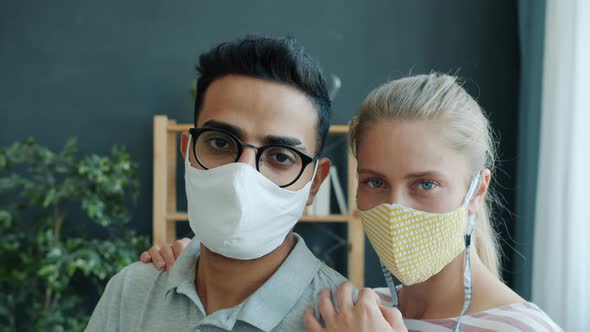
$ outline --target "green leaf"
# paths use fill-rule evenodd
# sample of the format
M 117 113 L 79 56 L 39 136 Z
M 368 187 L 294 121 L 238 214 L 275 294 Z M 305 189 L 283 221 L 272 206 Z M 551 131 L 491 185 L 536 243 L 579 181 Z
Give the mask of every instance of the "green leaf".
M 55 265 L 45 265 L 40 268 L 38 273 L 39 273 L 40 276 L 45 277 L 50 275 L 54 273 L 56 269 Z
M 54 188 L 53 188 L 48 191 L 42 204 L 43 207 L 47 207 L 53 203 L 55 198 L 56 198 L 56 192 Z
M 0 227 L 3 229 L 8 229 L 12 224 L 12 216 L 9 211 L 0 209 Z
M 8 168 L 8 161 L 5 155 L 4 151 L 0 151 L 0 171 L 4 170 Z
M 75 139 L 67 140 L 60 152 L 55 152 L 37 143 L 32 137 L 0 149 L 0 193 L 8 199 L 0 202 L 0 261 L 0 321 L 5 323 L 4 316 L 19 312 L 8 326 L 18 326 L 20 330 L 59 331 L 72 331 L 83 330 L 95 303 L 91 301 L 103 291 L 108 279 L 125 266 L 136 260 L 137 254 L 149 246 L 147 237 L 131 232 L 124 226 L 130 215 L 129 210 L 138 194 L 137 165 L 123 147 L 114 147 L 109 153 L 79 156 Z M 48 313 L 43 307 L 46 291 L 58 297 Z M 62 221 L 58 237 L 54 237 L 58 220 Z M 11 299 L 11 305 L 3 299 Z

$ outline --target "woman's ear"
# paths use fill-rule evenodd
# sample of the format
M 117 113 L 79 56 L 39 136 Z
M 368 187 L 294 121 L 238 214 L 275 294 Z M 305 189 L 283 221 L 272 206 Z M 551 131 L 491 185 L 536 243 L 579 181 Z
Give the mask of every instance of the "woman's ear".
M 310 192 L 306 205 L 307 206 L 311 205 L 315 196 L 319 190 L 320 186 L 329 174 L 331 166 L 331 161 L 327 158 L 319 158 L 318 163 L 316 174 L 313 180 L 312 186 Z
M 491 180 L 491 170 L 487 169 L 482 170 L 480 174 L 480 178 L 478 188 L 477 188 L 471 201 L 468 206 L 468 212 L 471 216 L 471 214 L 477 214 L 477 213 L 484 202 Z

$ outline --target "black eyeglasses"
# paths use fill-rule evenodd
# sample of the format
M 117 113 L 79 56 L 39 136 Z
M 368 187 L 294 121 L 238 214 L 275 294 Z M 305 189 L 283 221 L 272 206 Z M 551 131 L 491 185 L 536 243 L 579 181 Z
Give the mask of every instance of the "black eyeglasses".
M 300 151 L 288 145 L 276 144 L 266 145 L 259 147 L 241 142 L 238 138 L 231 133 L 222 129 L 214 128 L 190 128 L 189 132 L 192 138 L 192 144 L 193 152 L 199 165 L 205 169 L 210 169 L 238 161 L 245 147 L 256 149 L 256 170 L 280 187 L 286 187 L 296 182 L 300 177 L 306 167 L 317 159 L 317 157 L 311 157 Z

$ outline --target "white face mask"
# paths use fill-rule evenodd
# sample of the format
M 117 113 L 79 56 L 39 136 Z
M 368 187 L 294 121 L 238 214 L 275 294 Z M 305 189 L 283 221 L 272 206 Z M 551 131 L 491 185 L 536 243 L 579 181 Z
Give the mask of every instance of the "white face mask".
M 246 260 L 259 258 L 269 253 L 282 244 L 289 232 L 301 217 L 310 193 L 312 180 L 297 192 L 281 188 L 249 165 L 237 162 L 224 165 L 208 170 L 202 170 L 192 167 L 189 161 L 189 140 L 185 162 L 185 186 L 188 203 L 188 213 L 190 225 L 198 240 L 210 250 L 223 256 L 235 259 Z

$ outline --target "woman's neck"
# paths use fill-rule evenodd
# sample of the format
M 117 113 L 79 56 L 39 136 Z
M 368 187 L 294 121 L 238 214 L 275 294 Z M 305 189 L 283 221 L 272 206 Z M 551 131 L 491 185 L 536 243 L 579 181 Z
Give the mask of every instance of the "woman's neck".
M 459 316 L 464 304 L 464 278 L 465 252 L 463 251 L 450 263 L 440 272 L 424 282 L 409 286 L 404 286 L 399 290 L 400 308 L 403 316 L 410 319 L 434 319 L 454 317 Z M 471 250 L 471 266 L 472 284 L 474 288 L 479 284 L 482 276 L 487 270 L 479 258 L 475 250 Z

